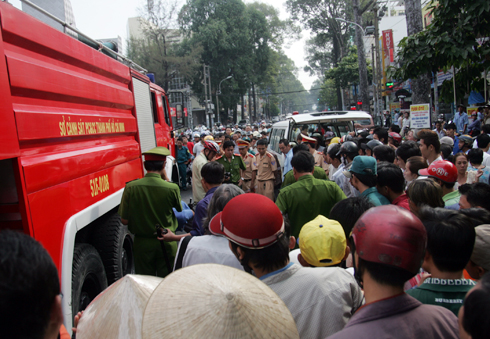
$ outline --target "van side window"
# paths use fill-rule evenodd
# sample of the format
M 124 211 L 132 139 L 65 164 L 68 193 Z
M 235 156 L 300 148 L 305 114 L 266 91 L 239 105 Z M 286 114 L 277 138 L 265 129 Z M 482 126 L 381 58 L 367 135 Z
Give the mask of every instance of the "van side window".
M 168 102 L 166 97 L 162 95 L 162 101 L 164 113 L 166 125 L 170 126 L 170 115 L 168 109 Z
M 159 123 L 158 114 L 158 109 L 156 101 L 156 96 L 154 92 L 151 92 L 152 110 L 153 115 L 153 119 L 154 123 Z
M 276 152 L 276 153 L 280 153 L 279 146 L 279 142 L 283 137 L 284 139 L 285 130 L 281 128 L 279 129 L 273 129 L 270 138 L 270 149 Z

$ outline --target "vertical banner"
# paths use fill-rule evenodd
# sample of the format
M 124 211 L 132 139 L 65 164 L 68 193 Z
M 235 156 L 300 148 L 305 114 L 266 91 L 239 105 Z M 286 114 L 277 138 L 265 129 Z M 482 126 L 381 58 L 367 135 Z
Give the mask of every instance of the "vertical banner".
M 413 129 L 417 129 L 430 128 L 430 117 L 429 104 L 419 104 L 415 105 L 410 105 L 410 127 Z
M 394 48 L 393 43 L 393 33 L 392 29 L 388 29 L 390 30 L 386 30 L 382 31 L 383 39 L 383 48 L 386 56 L 389 56 L 389 59 L 390 63 L 395 61 L 394 60 L 393 49 Z

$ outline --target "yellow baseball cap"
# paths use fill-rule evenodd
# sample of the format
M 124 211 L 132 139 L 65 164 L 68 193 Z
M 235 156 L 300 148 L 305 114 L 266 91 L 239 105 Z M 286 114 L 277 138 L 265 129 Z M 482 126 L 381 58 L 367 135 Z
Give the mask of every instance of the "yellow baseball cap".
M 340 263 L 345 256 L 346 244 L 346 239 L 344 230 L 339 222 L 327 218 L 319 214 L 315 219 L 305 224 L 302 228 L 299 235 L 299 245 L 303 258 L 311 265 L 317 267 L 322 267 L 335 265 Z

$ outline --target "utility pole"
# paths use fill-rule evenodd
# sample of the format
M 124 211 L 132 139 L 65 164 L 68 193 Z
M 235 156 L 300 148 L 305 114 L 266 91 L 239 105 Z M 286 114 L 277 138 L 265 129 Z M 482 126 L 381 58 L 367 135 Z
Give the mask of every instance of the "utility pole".
M 367 68 L 364 47 L 364 36 L 363 32 L 360 27 L 362 27 L 362 21 L 361 16 L 359 13 L 359 0 L 354 0 L 353 2 L 354 14 L 356 26 L 356 39 L 357 49 L 359 68 L 359 80 L 360 94 L 362 102 L 362 110 L 369 112 L 368 80 L 367 77 Z
M 203 81 L 205 96 L 204 100 L 205 104 L 205 109 L 206 125 L 209 126 L 209 111 L 208 106 L 209 102 L 208 102 L 207 83 L 207 67 L 209 66 L 203 65 L 204 83 Z
M 375 111 L 381 118 L 381 113 L 379 110 L 379 106 L 383 99 L 382 96 L 383 94 L 381 81 L 382 77 L 381 62 L 380 56 L 379 41 L 379 23 L 378 12 L 379 8 L 377 4 L 373 7 L 374 15 L 375 31 L 374 35 L 375 43 L 375 48 L 376 60 L 375 58 L 377 72 L 376 73 L 375 81 L 377 90 L 376 93 L 376 98 L 377 106 Z
M 371 47 L 372 58 L 373 68 L 373 79 L 372 84 L 373 82 L 373 112 L 376 117 L 378 114 L 378 96 L 377 91 L 378 93 L 377 82 L 377 67 L 376 63 L 375 54 L 374 43 Z
M 205 94 L 205 107 L 206 123 L 207 127 L 211 129 L 214 123 L 213 115 L 213 112 L 211 108 L 211 85 L 210 70 L 210 66 L 205 65 L 203 66 L 204 78 L 204 82 L 203 82 Z

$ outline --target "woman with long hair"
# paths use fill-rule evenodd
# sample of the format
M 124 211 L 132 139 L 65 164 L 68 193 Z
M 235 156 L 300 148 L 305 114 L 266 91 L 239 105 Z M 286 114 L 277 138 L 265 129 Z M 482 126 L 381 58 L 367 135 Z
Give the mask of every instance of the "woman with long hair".
M 455 154 L 453 160 L 458 172 L 458 177 L 454 187 L 456 189 L 467 182 L 468 157 L 465 153 L 460 152 L 460 153 Z

